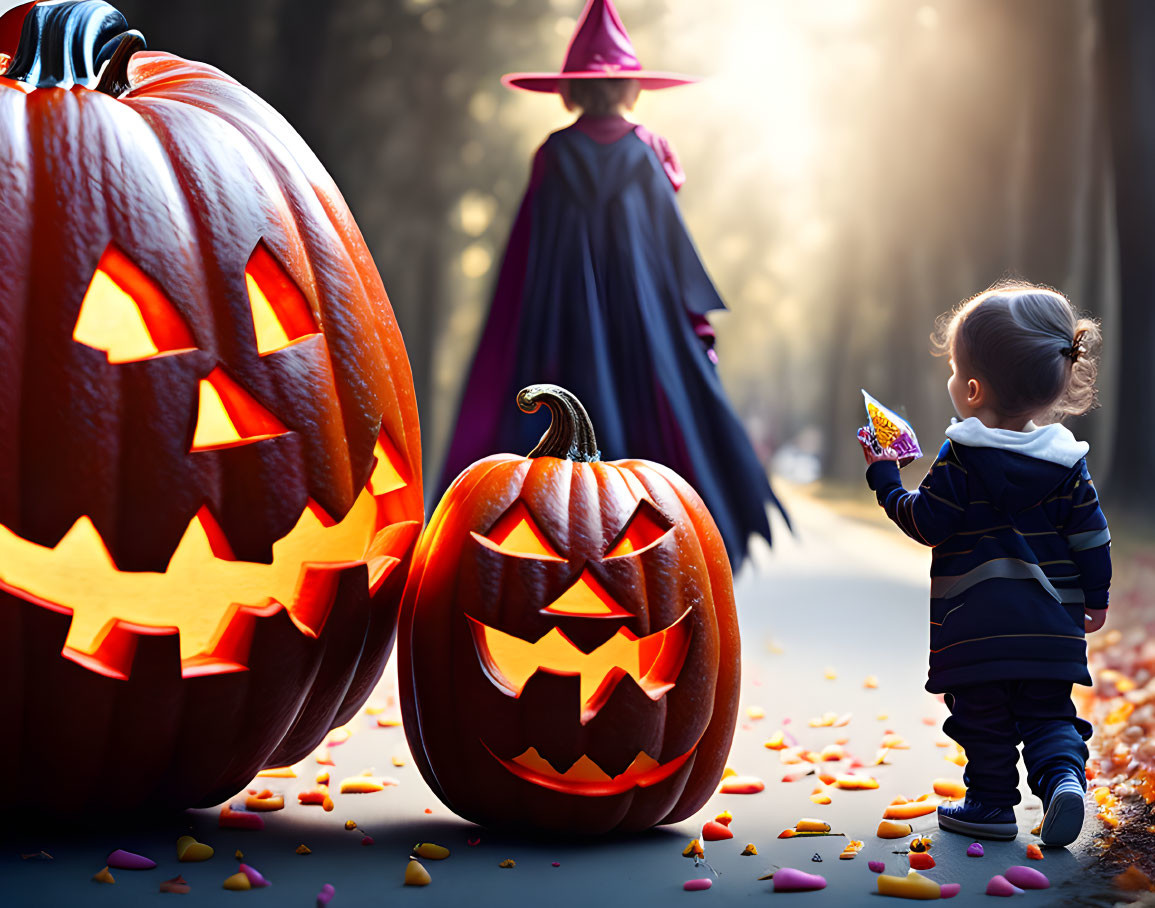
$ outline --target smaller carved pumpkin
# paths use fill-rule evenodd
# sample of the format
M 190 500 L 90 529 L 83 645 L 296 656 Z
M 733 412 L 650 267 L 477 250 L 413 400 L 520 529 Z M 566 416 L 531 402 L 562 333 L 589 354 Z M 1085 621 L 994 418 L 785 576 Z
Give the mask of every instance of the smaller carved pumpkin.
M 539 385 L 522 390 L 517 405 L 528 413 L 545 403 L 553 415 L 550 430 L 529 456 L 494 455 L 466 469 L 447 491 L 418 547 L 403 599 L 398 647 L 401 703 L 409 745 L 428 784 L 447 806 L 464 817 L 482 824 L 527 824 L 579 834 L 642 829 L 683 819 L 698 809 L 716 789 L 733 736 L 739 685 L 739 645 L 730 568 L 722 540 L 705 506 L 684 480 L 663 466 L 639 460 L 600 462 L 592 425 L 577 398 L 557 386 Z

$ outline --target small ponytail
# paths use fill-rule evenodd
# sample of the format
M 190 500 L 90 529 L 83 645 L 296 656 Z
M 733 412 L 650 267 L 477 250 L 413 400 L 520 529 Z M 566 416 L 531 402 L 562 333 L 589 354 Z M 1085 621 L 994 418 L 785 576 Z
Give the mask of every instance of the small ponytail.
M 1081 415 L 1096 406 L 1096 384 L 1099 353 L 1101 346 L 1101 333 L 1097 321 L 1081 317 L 1076 323 L 1071 346 L 1063 349 L 1071 352 L 1063 354 L 1071 361 L 1069 378 L 1066 388 L 1054 405 L 1052 415 L 1056 422 L 1070 415 Z

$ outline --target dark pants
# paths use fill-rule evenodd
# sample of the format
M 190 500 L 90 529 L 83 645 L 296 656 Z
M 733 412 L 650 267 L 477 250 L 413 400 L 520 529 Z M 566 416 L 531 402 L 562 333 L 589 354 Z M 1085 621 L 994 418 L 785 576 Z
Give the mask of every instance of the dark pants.
M 1088 752 L 1085 742 L 1092 734 L 1092 725 L 1077 716 L 1070 698 L 1071 682 L 1050 680 L 1020 680 L 991 682 L 957 687 L 944 695 L 951 715 L 944 724 L 944 732 L 965 749 L 967 760 L 963 779 L 970 796 L 991 807 L 1013 806 L 1021 800 L 1018 788 L 1018 744 L 1022 741 L 1029 788 L 1045 802 L 1054 783 L 1068 772 L 1076 774 L 1086 789 L 1085 768 Z

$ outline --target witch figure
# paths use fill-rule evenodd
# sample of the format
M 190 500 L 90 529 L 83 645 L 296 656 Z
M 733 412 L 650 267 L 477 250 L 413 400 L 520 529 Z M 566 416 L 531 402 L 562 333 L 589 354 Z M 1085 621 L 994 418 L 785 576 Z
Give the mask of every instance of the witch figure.
M 713 331 L 705 315 L 724 306 L 690 238 L 674 197 L 685 177 L 667 141 L 623 117 L 641 92 L 694 82 L 693 77 L 643 70 L 611 0 L 589 0 L 571 41 L 561 73 L 515 73 L 502 78 L 507 87 L 559 94 L 568 109 L 582 111 L 574 125 L 551 134 L 535 155 L 529 184 L 514 224 L 481 340 L 467 381 L 439 492 L 471 462 L 497 452 L 528 453 L 548 426 L 548 415 L 525 416 L 513 403 L 520 387 L 545 382 L 561 385 L 578 395 L 595 425 L 603 459 L 643 458 L 667 465 L 688 480 L 704 500 L 720 530 L 734 569 L 745 559 L 751 533 L 771 538 L 766 504 L 780 505 L 717 376 Z

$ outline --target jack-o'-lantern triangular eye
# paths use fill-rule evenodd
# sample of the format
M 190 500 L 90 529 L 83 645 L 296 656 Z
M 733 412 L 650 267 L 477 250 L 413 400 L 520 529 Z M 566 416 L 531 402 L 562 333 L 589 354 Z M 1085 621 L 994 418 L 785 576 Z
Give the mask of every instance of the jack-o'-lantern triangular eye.
M 518 501 L 497 521 L 486 536 L 472 535 L 484 544 L 504 554 L 527 558 L 560 562 L 567 560 L 557 553 L 535 522 L 531 513 L 524 503 Z
M 382 431 L 374 448 L 373 453 L 377 460 L 369 480 L 369 487 L 373 495 L 383 495 L 406 486 L 407 482 L 406 474 L 407 472 L 404 460 L 387 435 Z
M 648 501 L 642 500 L 606 556 L 607 559 L 642 552 L 657 544 L 672 529 L 672 524 Z
M 184 320 L 157 283 L 145 274 L 114 245 L 109 244 L 99 262 L 83 298 L 72 338 L 82 344 L 105 352 L 110 363 L 134 362 L 181 350 L 193 349 L 196 345 Z
M 221 368 L 217 367 L 199 383 L 199 403 L 197 420 L 191 451 L 213 450 L 253 443 L 285 434 L 289 431 L 277 418 L 260 404 Z
M 284 348 L 305 337 L 317 334 L 318 330 L 308 303 L 301 291 L 264 245 L 259 243 L 246 264 L 245 275 L 251 309 L 258 352 L 262 356 Z

